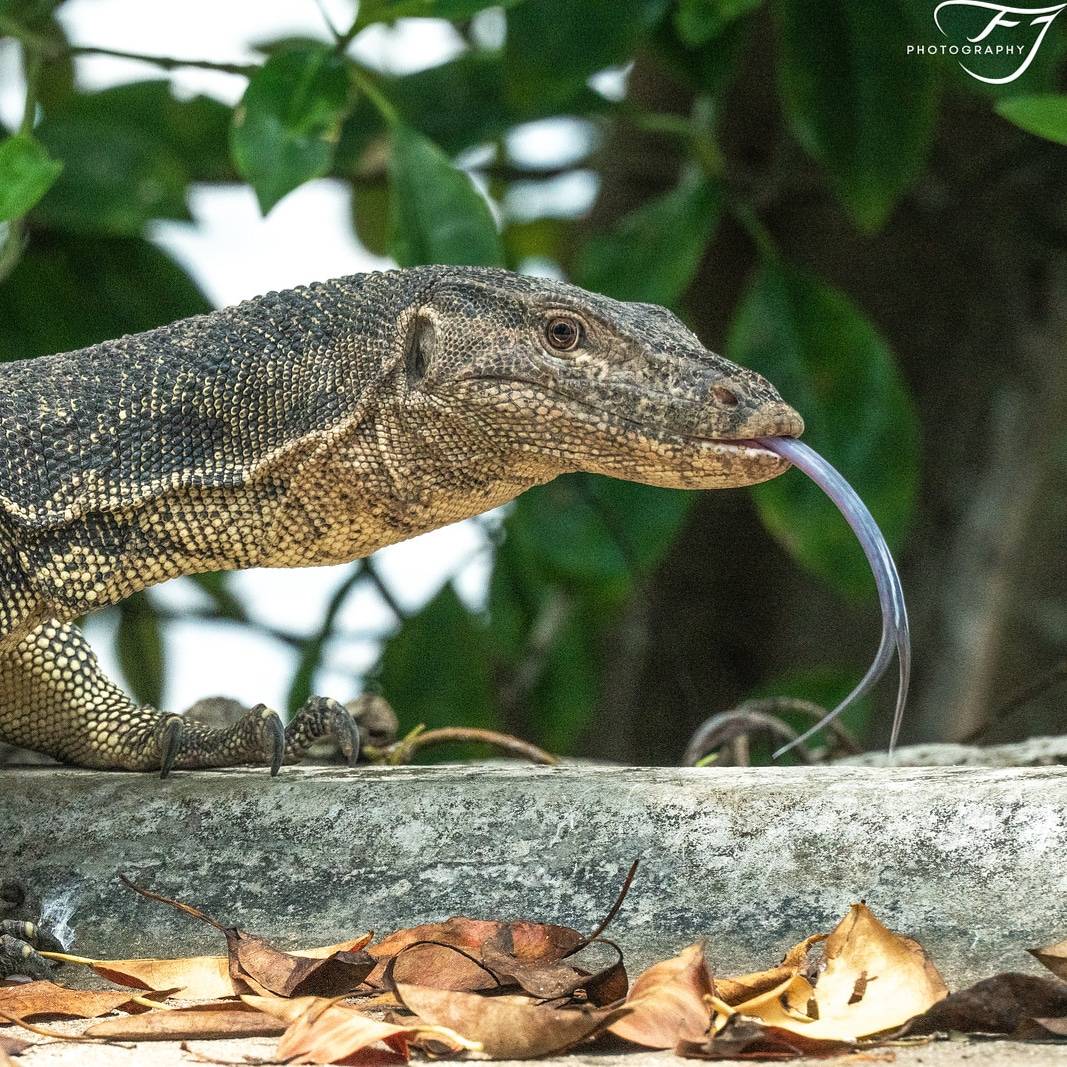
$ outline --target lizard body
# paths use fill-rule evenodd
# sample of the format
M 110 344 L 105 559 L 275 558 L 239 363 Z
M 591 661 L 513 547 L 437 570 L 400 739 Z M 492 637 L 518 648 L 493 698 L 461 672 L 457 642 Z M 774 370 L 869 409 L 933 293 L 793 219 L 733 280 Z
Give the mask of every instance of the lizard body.
M 347 712 L 334 702 L 313 698 L 284 731 L 276 714 L 259 705 L 232 728 L 212 730 L 153 708 L 139 707 L 103 674 L 72 620 L 167 578 L 210 570 L 337 563 L 493 507 L 566 471 L 583 470 L 665 486 L 709 488 L 751 484 L 780 474 L 789 464 L 750 438 L 800 435 L 803 422 L 765 379 L 708 351 L 670 312 L 651 305 L 619 303 L 563 283 L 481 268 L 427 267 L 344 278 L 263 298 L 71 353 L 0 365 L 0 739 L 86 766 L 136 770 L 216 765 L 298 757 L 312 740 L 333 731 L 350 752 L 355 741 Z

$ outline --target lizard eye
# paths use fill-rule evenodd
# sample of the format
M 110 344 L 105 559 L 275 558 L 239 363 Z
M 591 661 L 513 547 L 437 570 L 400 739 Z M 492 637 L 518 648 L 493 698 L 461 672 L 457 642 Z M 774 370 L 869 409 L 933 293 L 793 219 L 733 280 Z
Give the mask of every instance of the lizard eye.
M 584 331 L 580 322 L 573 318 L 565 316 L 556 316 L 549 321 L 546 327 L 545 334 L 548 345 L 555 350 L 566 352 L 572 351 L 578 347 L 582 340 Z

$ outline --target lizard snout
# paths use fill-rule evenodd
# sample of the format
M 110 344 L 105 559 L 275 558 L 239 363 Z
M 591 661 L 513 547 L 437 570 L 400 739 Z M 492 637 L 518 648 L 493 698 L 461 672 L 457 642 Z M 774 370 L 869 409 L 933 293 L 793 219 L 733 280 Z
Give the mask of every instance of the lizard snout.
M 740 435 L 746 437 L 799 437 L 803 434 L 805 427 L 803 419 L 791 406 L 783 401 L 774 401 L 761 406 L 751 413 L 739 427 Z

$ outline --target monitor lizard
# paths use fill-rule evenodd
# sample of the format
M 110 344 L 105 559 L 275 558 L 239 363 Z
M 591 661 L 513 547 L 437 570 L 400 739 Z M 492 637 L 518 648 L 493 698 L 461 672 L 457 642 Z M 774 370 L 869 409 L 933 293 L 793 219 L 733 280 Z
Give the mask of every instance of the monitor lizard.
M 161 772 L 265 761 L 275 774 L 283 761 L 298 759 L 313 741 L 333 734 L 351 760 L 359 744 L 351 712 L 331 699 L 313 696 L 285 727 L 276 712 L 259 704 L 228 728 L 214 728 L 135 702 L 102 672 L 75 619 L 170 577 L 219 570 L 337 564 L 492 508 L 564 472 L 587 471 L 661 486 L 704 489 L 756 484 L 788 470 L 789 463 L 751 439 L 802 434 L 803 421 L 765 378 L 709 351 L 672 313 L 656 305 L 619 302 L 564 283 L 485 268 L 432 266 L 351 276 L 252 299 L 240 305 L 75 351 L 0 365 L 0 739 L 82 767 Z M 33 968 L 32 950 L 14 927 L 0 928 L 0 971 Z
M 672 313 L 655 305 L 618 302 L 562 282 L 485 268 L 434 266 L 351 276 L 254 299 L 236 306 L 70 353 L 0 364 L 0 739 L 79 766 L 137 771 L 220 766 L 265 759 L 275 771 L 325 734 L 336 734 L 350 754 L 355 740 L 350 714 L 335 701 L 313 697 L 285 728 L 276 712 L 259 705 L 229 729 L 212 729 L 134 702 L 103 673 L 73 620 L 167 578 L 207 571 L 342 563 L 440 526 L 486 511 L 564 472 L 581 470 L 663 486 L 706 489 L 759 483 L 788 469 L 788 462 L 752 442 L 754 437 L 799 436 L 804 423 L 764 378 L 709 351 Z

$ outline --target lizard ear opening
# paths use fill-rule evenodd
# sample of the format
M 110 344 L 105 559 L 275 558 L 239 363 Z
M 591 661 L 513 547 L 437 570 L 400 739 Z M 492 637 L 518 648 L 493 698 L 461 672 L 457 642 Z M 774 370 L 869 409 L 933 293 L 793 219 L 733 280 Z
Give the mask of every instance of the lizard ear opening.
M 434 326 L 429 316 L 420 313 L 416 317 L 409 334 L 405 355 L 405 365 L 409 382 L 417 383 L 425 377 L 432 356 L 434 337 Z

